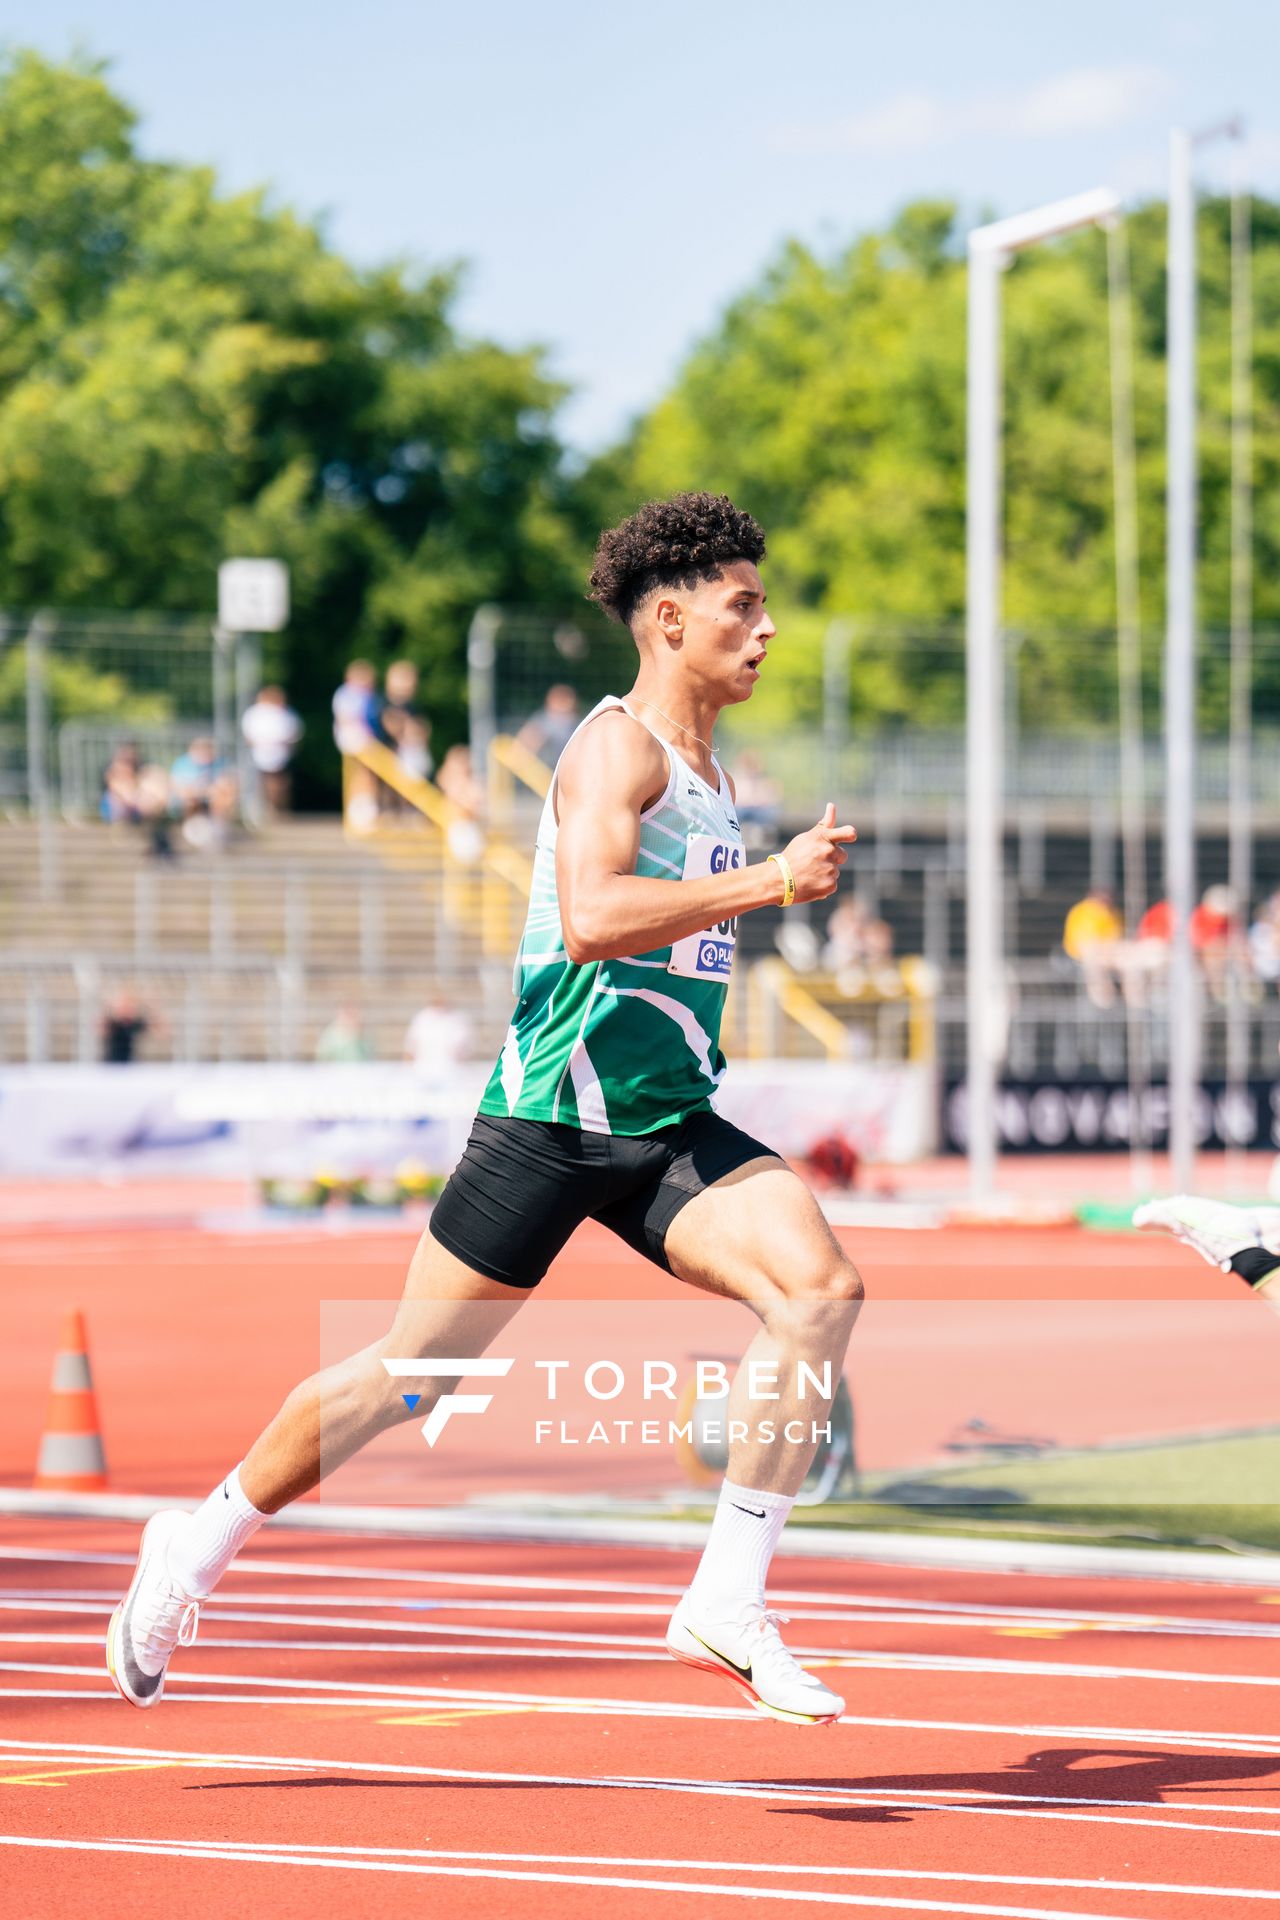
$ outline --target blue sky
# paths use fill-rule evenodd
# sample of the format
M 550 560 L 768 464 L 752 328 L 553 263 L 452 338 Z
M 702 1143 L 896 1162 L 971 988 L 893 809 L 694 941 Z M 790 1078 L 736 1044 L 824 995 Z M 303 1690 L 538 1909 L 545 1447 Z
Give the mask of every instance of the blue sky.
M 304 213 L 325 213 L 335 243 L 366 263 L 392 255 L 470 261 L 461 323 L 511 344 L 546 343 L 556 371 L 579 389 L 563 420 L 568 436 L 585 449 L 603 444 L 662 391 L 685 351 L 790 233 L 825 246 L 882 221 L 907 198 L 935 193 L 1005 213 L 1099 183 L 1138 197 L 1162 191 L 1169 124 L 1207 125 L 1237 111 L 1249 122 L 1255 179 L 1280 197 L 1280 10 L 1262 0 L 1078 0 L 1068 8 L 979 0 L 970 5 L 813 0 L 649 0 L 633 8 L 583 0 L 476 0 L 456 7 L 405 0 L 222 0 L 217 8 L 164 7 L 142 0 L 6 0 L 4 37 L 62 58 L 77 44 L 112 61 L 115 83 L 138 109 L 146 152 L 213 164 L 228 187 L 267 182 Z M 1205 154 L 1205 178 L 1222 180 L 1223 158 Z

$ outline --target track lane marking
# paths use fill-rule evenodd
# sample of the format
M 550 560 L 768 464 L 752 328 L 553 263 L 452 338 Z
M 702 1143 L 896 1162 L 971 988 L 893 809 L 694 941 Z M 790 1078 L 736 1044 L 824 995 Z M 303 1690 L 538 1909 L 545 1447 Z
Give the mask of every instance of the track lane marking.
M 1048 1806 L 1122 1808 L 1198 1813 L 1215 1812 L 1264 1819 L 1280 1819 L 1280 1806 L 1253 1806 L 1197 1800 L 1190 1802 L 1000 1792 L 974 1788 L 914 1788 L 914 1800 L 941 1803 L 941 1810 L 947 1810 L 947 1803 L 971 1800 L 1008 1802 L 1015 1808 Z M 699 1781 L 682 1782 L 678 1778 L 611 1776 L 605 1783 L 698 1788 L 707 1792 L 722 1789 L 776 1796 L 780 1792 L 796 1797 L 837 1798 L 842 1790 L 797 1786 L 793 1784 Z M 208 1766 L 212 1768 L 247 1769 L 254 1765 L 323 1767 L 332 1765 L 353 1766 L 358 1763 L 344 1761 L 263 1759 L 215 1754 L 199 1754 L 183 1759 L 173 1758 L 172 1765 Z M 76 1757 L 67 1744 L 0 1740 L 0 1765 L 14 1762 L 2 1749 L 19 1747 L 18 1760 L 25 1764 L 39 1763 L 49 1751 L 63 1754 L 69 1762 Z M 99 1755 L 135 1752 L 144 1757 L 152 1750 L 101 1746 L 97 1743 L 81 1743 L 81 1758 L 87 1764 Z M 859 1801 L 896 1801 L 898 1797 L 887 1790 L 858 1787 Z M 358 1762 L 377 1771 L 399 1771 L 394 1767 Z
M 493 1574 L 284 1561 L 248 1556 L 238 1559 L 232 1577 L 270 1573 L 294 1578 L 351 1581 L 379 1580 L 390 1583 L 509 1590 L 514 1583 L 529 1591 L 618 1594 L 677 1600 L 685 1590 L 684 1584 L 626 1582 L 554 1576 Z M 1124 1631 L 1150 1632 L 1165 1631 L 1191 1634 L 1242 1631 L 1253 1637 L 1280 1637 L 1280 1628 L 1267 1621 L 1256 1622 L 1118 1611 L 905 1599 L 900 1603 L 914 1613 L 934 1615 L 942 1622 L 974 1615 L 989 1619 L 1053 1623 L 1083 1621 Z M 79 1549 L 56 1553 L 34 1548 L 0 1546 L 0 1558 L 54 1565 L 69 1564 L 135 1566 L 137 1553 Z M 894 1608 L 895 1598 L 805 1589 L 772 1588 L 771 1598 L 781 1603 L 845 1607 Z M 1005 1577 L 1060 1582 L 1068 1576 L 1029 1573 Z M 581 1547 L 564 1547 L 566 1553 L 581 1554 Z M 1250 1603 L 1256 1598 L 1251 1589 L 1245 1596 Z M 936 1576 L 948 1570 L 931 1570 Z
M 850 1601 L 848 1607 L 808 1606 L 793 1619 L 867 1625 L 944 1626 L 1003 1634 L 1075 1633 L 1112 1631 L 1186 1638 L 1280 1638 L 1280 1627 L 1264 1622 L 1092 1615 L 1048 1609 L 995 1609 L 951 1603 Z M 548 1600 L 490 1599 L 472 1594 L 421 1600 L 405 1595 L 235 1593 L 225 1588 L 207 1599 L 207 1607 L 345 1607 L 453 1612 L 532 1613 L 542 1615 L 599 1615 L 600 1603 Z M 0 1608 L 20 1610 L 21 1600 L 62 1604 L 71 1612 L 75 1600 L 100 1602 L 110 1610 L 119 1600 L 119 1589 L 83 1589 L 63 1587 L 6 1588 L 0 1594 Z M 610 1614 L 666 1619 L 670 1605 L 609 1603 Z M 1010 1614 L 1053 1623 L 1042 1628 L 1032 1623 L 1024 1628 L 1005 1624 Z M 421 1574 L 421 1579 L 463 1585 L 467 1577 Z M 802 1605 L 781 1589 L 770 1596 L 791 1605 Z M 232 1588 L 244 1563 L 238 1561 L 227 1578 Z M 133 1557 L 105 1556 L 132 1567 Z M 520 1576 L 522 1587 L 556 1583 L 537 1583 Z M 384 1570 L 380 1577 L 399 1577 Z
M 658 1718 L 757 1719 L 753 1710 L 663 1701 L 654 1702 L 607 1697 L 539 1694 L 490 1689 L 469 1689 L 417 1686 L 403 1683 L 377 1684 L 255 1675 L 204 1673 L 187 1677 L 171 1675 L 168 1685 L 224 1686 L 323 1692 L 339 1696 L 350 1693 L 383 1694 L 391 1705 L 399 1699 L 427 1702 L 473 1700 L 488 1704 L 512 1702 L 556 1711 Z M 1028 1736 L 1046 1740 L 1088 1740 L 1124 1744 L 1164 1741 L 1172 1744 L 1280 1758 L 1280 1736 L 1231 1734 L 1226 1732 L 1013 1722 L 1000 1723 L 844 1714 L 840 1725 L 900 1730 Z M 0 1671 L 74 1678 L 98 1677 L 98 1668 L 39 1662 L 0 1661 Z
M 1155 1893 L 1280 1901 L 1280 1890 L 1091 1878 L 840 1865 L 831 1866 L 671 1857 L 589 1855 L 308 1843 L 224 1842 L 193 1840 L 174 1844 L 210 1848 L 231 1844 L 246 1851 L 294 1852 L 304 1854 L 492 1862 L 507 1865 L 564 1865 L 686 1870 L 757 1874 L 791 1874 L 821 1878 L 852 1878 L 1094 1891 Z
M 640 1776 L 550 1775 L 330 1759 L 312 1759 L 214 1754 L 193 1755 L 187 1750 L 155 1750 L 154 1757 L 179 1758 L 187 1763 L 207 1765 L 210 1771 L 288 1771 L 299 1768 L 330 1773 L 335 1769 L 368 1774 L 418 1777 L 465 1783 L 481 1780 L 491 1783 L 687 1793 L 697 1796 L 782 1800 L 802 1806 L 807 1804 L 966 1814 L 1100 1825 L 1134 1826 L 1181 1833 L 1200 1832 L 1264 1838 L 1280 1837 L 1265 1830 L 1182 1820 L 1157 1820 L 1107 1814 L 1048 1812 L 1039 1804 L 993 1807 L 950 1803 L 940 1806 L 925 1796 L 908 1798 L 883 1791 L 826 1789 L 767 1782 L 708 1782 L 689 1779 Z M 1227 1807 L 1220 1810 L 1232 1814 L 1269 1813 L 1274 1810 Z M 1202 1809 L 1164 1803 L 1163 1811 L 1196 1813 Z M 131 1753 L 139 1749 L 98 1747 L 93 1753 Z M 1154 1809 L 1163 1803 L 1102 1802 L 1106 1805 L 1147 1805 Z M 28 1747 L 47 1744 L 63 1751 L 68 1743 L 24 1743 Z
M 598 1649 L 602 1659 L 664 1662 L 671 1657 L 655 1637 L 565 1634 L 523 1634 L 520 1629 L 490 1629 L 389 1622 L 378 1631 L 415 1633 L 420 1639 L 405 1642 L 307 1639 L 285 1640 L 204 1634 L 195 1647 L 203 1653 L 215 1648 L 304 1652 L 481 1654 L 487 1657 L 546 1658 L 587 1658 Z M 1151 1683 L 1280 1687 L 1280 1676 L 1205 1673 L 1197 1670 L 1130 1668 L 1110 1665 L 914 1654 L 792 1645 L 791 1651 L 806 1664 L 874 1671 L 940 1673 L 1105 1681 L 1123 1679 Z M 368 1632 L 375 1623 L 324 1616 L 269 1614 L 223 1608 L 215 1617 L 221 1622 L 311 1625 Z M 99 1644 L 101 1635 L 0 1630 L 0 1645 L 87 1646 Z M 517 1645 L 457 1645 L 453 1639 L 490 1634 Z M 564 1647 L 541 1644 L 552 1639 L 570 1643 Z M 441 1645 L 429 1644 L 435 1636 L 445 1636 Z
M 1027 1907 L 840 1893 L 810 1888 L 797 1889 L 732 1885 L 723 1883 L 576 1874 L 562 1874 L 396 1860 L 374 1860 L 281 1852 L 259 1853 L 231 1848 L 200 1848 L 174 1843 L 58 1839 L 0 1835 L 0 1845 L 154 1856 L 163 1858 L 221 1860 L 254 1865 L 272 1864 L 353 1871 L 408 1874 L 426 1878 L 458 1878 L 544 1885 L 577 1886 L 771 1900 L 802 1900 L 810 1904 L 987 1917 L 991 1920 L 1131 1920 L 1135 1917 Z

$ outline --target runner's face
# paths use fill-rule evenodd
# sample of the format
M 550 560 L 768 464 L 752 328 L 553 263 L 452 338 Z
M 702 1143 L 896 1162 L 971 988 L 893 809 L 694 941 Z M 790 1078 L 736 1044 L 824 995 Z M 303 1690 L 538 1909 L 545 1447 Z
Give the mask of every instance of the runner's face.
M 686 666 L 701 680 L 714 686 L 726 706 L 749 699 L 764 661 L 766 646 L 777 632 L 765 608 L 765 591 L 757 567 L 744 559 L 725 565 L 721 579 L 702 581 L 692 592 L 681 595 Z

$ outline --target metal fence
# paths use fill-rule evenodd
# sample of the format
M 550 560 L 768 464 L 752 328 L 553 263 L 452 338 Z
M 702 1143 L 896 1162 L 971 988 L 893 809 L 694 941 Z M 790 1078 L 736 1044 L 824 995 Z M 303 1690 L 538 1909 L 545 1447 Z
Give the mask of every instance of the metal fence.
M 222 758 L 239 766 L 246 789 L 252 788 L 251 770 L 238 718 L 256 695 L 261 671 L 256 638 L 223 634 L 206 615 L 191 617 L 0 611 L 0 797 L 10 804 L 25 803 L 37 814 L 44 810 L 92 811 L 97 805 L 103 771 L 115 747 L 131 741 L 172 758 L 200 730 L 213 735 Z
M 962 732 L 949 730 L 884 733 L 843 741 L 835 749 L 813 729 L 773 732 L 762 741 L 746 729 L 736 729 L 729 714 L 725 731 L 725 757 L 731 769 L 736 758 L 748 752 L 759 758 L 784 796 L 787 814 L 819 812 L 829 795 L 851 804 L 877 805 L 882 810 L 938 816 L 963 805 L 965 790 L 965 740 Z M 1003 786 L 1007 811 L 1014 814 L 1024 803 L 1048 808 L 1076 818 L 1108 813 L 1118 819 L 1120 795 L 1120 753 L 1118 740 L 1102 735 L 1025 732 L 1004 759 Z M 1230 794 L 1230 747 L 1226 737 L 1202 737 L 1197 752 L 1197 805 L 1202 809 L 1225 810 Z M 1280 818 L 1280 728 L 1256 733 L 1251 767 L 1254 809 Z M 1144 750 L 1144 799 L 1154 820 L 1164 789 L 1163 741 L 1153 737 Z

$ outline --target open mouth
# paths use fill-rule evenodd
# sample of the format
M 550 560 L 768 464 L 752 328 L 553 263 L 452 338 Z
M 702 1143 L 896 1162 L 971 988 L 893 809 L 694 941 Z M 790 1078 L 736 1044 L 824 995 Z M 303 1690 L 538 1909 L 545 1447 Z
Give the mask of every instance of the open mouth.
M 749 657 L 745 664 L 758 674 L 766 658 L 766 653 L 762 651 L 756 655 Z

